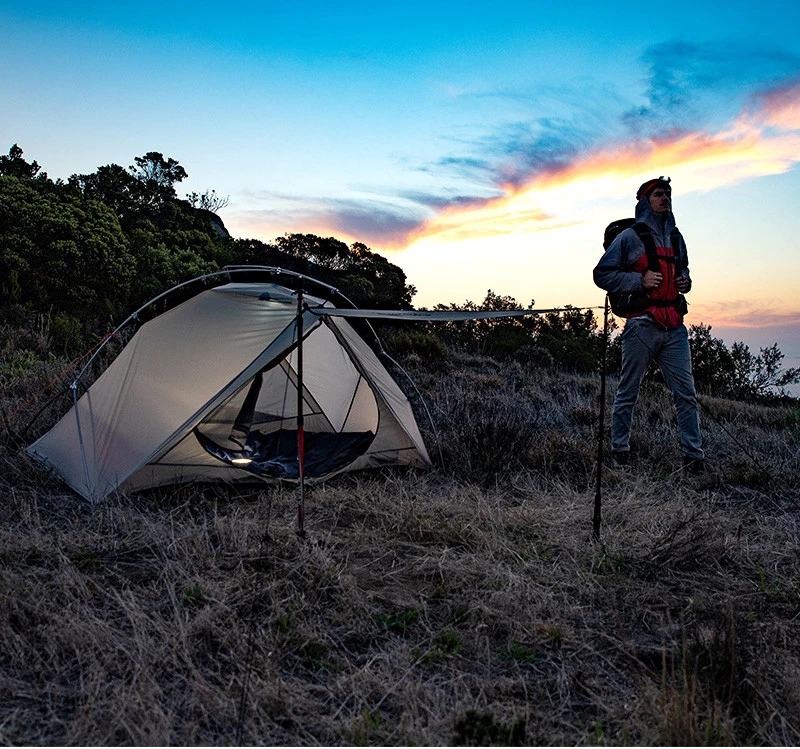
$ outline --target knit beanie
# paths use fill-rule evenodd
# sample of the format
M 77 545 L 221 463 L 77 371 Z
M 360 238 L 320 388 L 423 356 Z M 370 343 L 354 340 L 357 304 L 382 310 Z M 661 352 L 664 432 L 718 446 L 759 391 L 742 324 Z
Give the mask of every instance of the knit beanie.
M 649 195 L 650 192 L 658 186 L 670 188 L 670 177 L 659 176 L 661 177 L 649 180 L 642 184 L 638 189 L 636 196 L 637 201 L 643 197 Z

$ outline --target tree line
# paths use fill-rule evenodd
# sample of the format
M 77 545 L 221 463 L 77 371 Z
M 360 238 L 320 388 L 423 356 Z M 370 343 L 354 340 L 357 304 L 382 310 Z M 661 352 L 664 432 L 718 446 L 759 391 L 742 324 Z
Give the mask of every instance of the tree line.
M 79 324 L 100 330 L 121 319 L 163 291 L 183 281 L 217 271 L 228 265 L 252 264 L 274 266 L 305 273 L 337 287 L 359 307 L 410 308 L 414 290 L 401 269 L 359 242 L 350 246 L 336 239 L 292 233 L 267 244 L 255 239 L 233 239 L 215 212 L 227 202 L 213 191 L 178 197 L 176 186 L 189 175 L 178 162 L 155 151 L 136 158 L 128 168 L 115 164 L 100 167 L 91 174 L 74 174 L 66 180 L 51 180 L 36 161 L 27 161 L 16 143 L 0 160 L 0 287 L 4 307 L 16 304 L 29 311 L 50 314 L 68 328 Z
M 416 327 L 416 332 L 407 332 L 397 339 L 400 350 L 417 351 L 429 358 L 445 358 L 448 347 L 458 346 L 477 354 L 502 359 L 514 359 L 526 366 L 547 368 L 554 367 L 583 372 L 598 371 L 604 360 L 607 372 L 618 373 L 621 368 L 621 341 L 615 334 L 620 328 L 612 314 L 606 336 L 603 317 L 599 320 L 592 309 L 580 309 L 566 305 L 562 311 L 512 319 L 462 321 Z M 723 340 L 712 336 L 712 326 L 701 323 L 689 326 L 688 332 L 693 364 L 693 372 L 698 392 L 718 397 L 755 402 L 773 401 L 790 398 L 785 388 L 800 382 L 800 368 L 782 369 L 784 356 L 776 343 L 755 354 L 743 342 L 735 342 L 729 349 Z M 476 311 L 534 309 L 535 299 L 525 308 L 511 296 L 499 295 L 490 290 L 480 304 L 468 300 L 462 304 L 437 305 L 436 309 Z M 649 380 L 661 380 L 660 373 L 654 364 L 646 375 Z
M 65 353 L 75 353 L 90 337 L 102 334 L 161 292 L 184 281 L 234 265 L 267 265 L 299 272 L 336 287 L 357 306 L 365 308 L 411 309 L 415 290 L 401 269 L 359 241 L 348 246 L 338 239 L 307 234 L 287 234 L 271 242 L 231 237 L 216 212 L 229 202 L 212 190 L 178 197 L 177 187 L 188 175 L 183 165 L 155 150 L 136 158 L 128 168 L 115 164 L 98 167 L 95 172 L 53 180 L 15 144 L 0 159 L 0 325 L 46 315 L 52 342 Z M 606 341 L 593 311 L 566 307 L 564 311 L 520 320 L 470 321 L 435 326 L 409 325 L 397 329 L 391 339 L 398 350 L 414 351 L 434 359 L 445 356 L 447 347 L 458 346 L 495 358 L 514 358 L 526 366 L 561 367 L 582 371 L 597 370 Z M 785 387 L 800 381 L 800 369 L 781 369 L 783 355 L 776 344 L 755 354 L 738 341 L 730 349 L 703 324 L 690 328 L 696 382 L 701 393 L 755 400 L 782 394 Z M 515 299 L 489 291 L 481 303 L 437 305 L 439 309 L 490 310 L 523 309 Z M 606 355 L 612 370 L 619 367 L 619 341 L 612 336 Z M 12 344 L 2 341 L 4 351 Z

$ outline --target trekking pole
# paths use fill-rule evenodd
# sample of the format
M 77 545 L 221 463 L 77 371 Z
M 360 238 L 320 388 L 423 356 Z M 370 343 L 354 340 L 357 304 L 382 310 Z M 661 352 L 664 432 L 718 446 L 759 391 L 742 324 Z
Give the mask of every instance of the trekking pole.
M 297 432 L 298 474 L 299 481 L 298 492 L 298 534 L 301 538 L 305 537 L 304 523 L 305 509 L 305 488 L 304 481 L 305 477 L 304 452 L 304 412 L 303 381 L 303 312 L 304 300 L 302 286 L 300 285 L 298 292 L 297 331 L 298 336 L 297 357 Z
M 601 380 L 599 410 L 599 427 L 597 461 L 596 480 L 596 488 L 594 504 L 593 527 L 593 541 L 600 541 L 601 511 L 601 489 L 603 458 L 604 426 L 605 416 L 606 384 L 607 353 L 609 328 L 609 302 L 608 295 L 606 295 L 604 309 L 604 319 L 603 342 L 601 362 Z

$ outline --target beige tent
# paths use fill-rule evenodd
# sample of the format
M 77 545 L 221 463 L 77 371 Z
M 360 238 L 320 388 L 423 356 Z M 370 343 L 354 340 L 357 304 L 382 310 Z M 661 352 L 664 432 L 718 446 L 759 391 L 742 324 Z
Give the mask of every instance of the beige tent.
M 29 447 L 29 453 L 52 468 L 82 496 L 95 501 L 118 489 L 137 490 L 177 482 L 200 481 L 253 481 L 298 478 L 298 380 L 302 381 L 305 458 L 305 477 L 319 478 L 366 467 L 428 463 L 429 457 L 407 400 L 370 348 L 343 318 L 325 314 L 334 305 L 320 298 L 308 296 L 300 322 L 296 293 L 274 283 L 231 283 L 203 292 L 143 325 L 116 359 L 54 428 Z M 302 330 L 302 348 L 298 351 L 298 330 Z

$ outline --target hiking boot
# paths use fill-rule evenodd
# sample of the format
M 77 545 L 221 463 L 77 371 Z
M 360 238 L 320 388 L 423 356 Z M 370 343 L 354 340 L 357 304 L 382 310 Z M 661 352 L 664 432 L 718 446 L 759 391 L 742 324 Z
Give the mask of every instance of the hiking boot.
M 694 458 L 684 454 L 683 461 L 683 469 L 695 475 L 699 475 L 705 472 L 705 462 L 704 458 Z
M 615 464 L 619 466 L 629 466 L 631 463 L 631 456 L 630 451 L 612 451 L 612 458 Z

